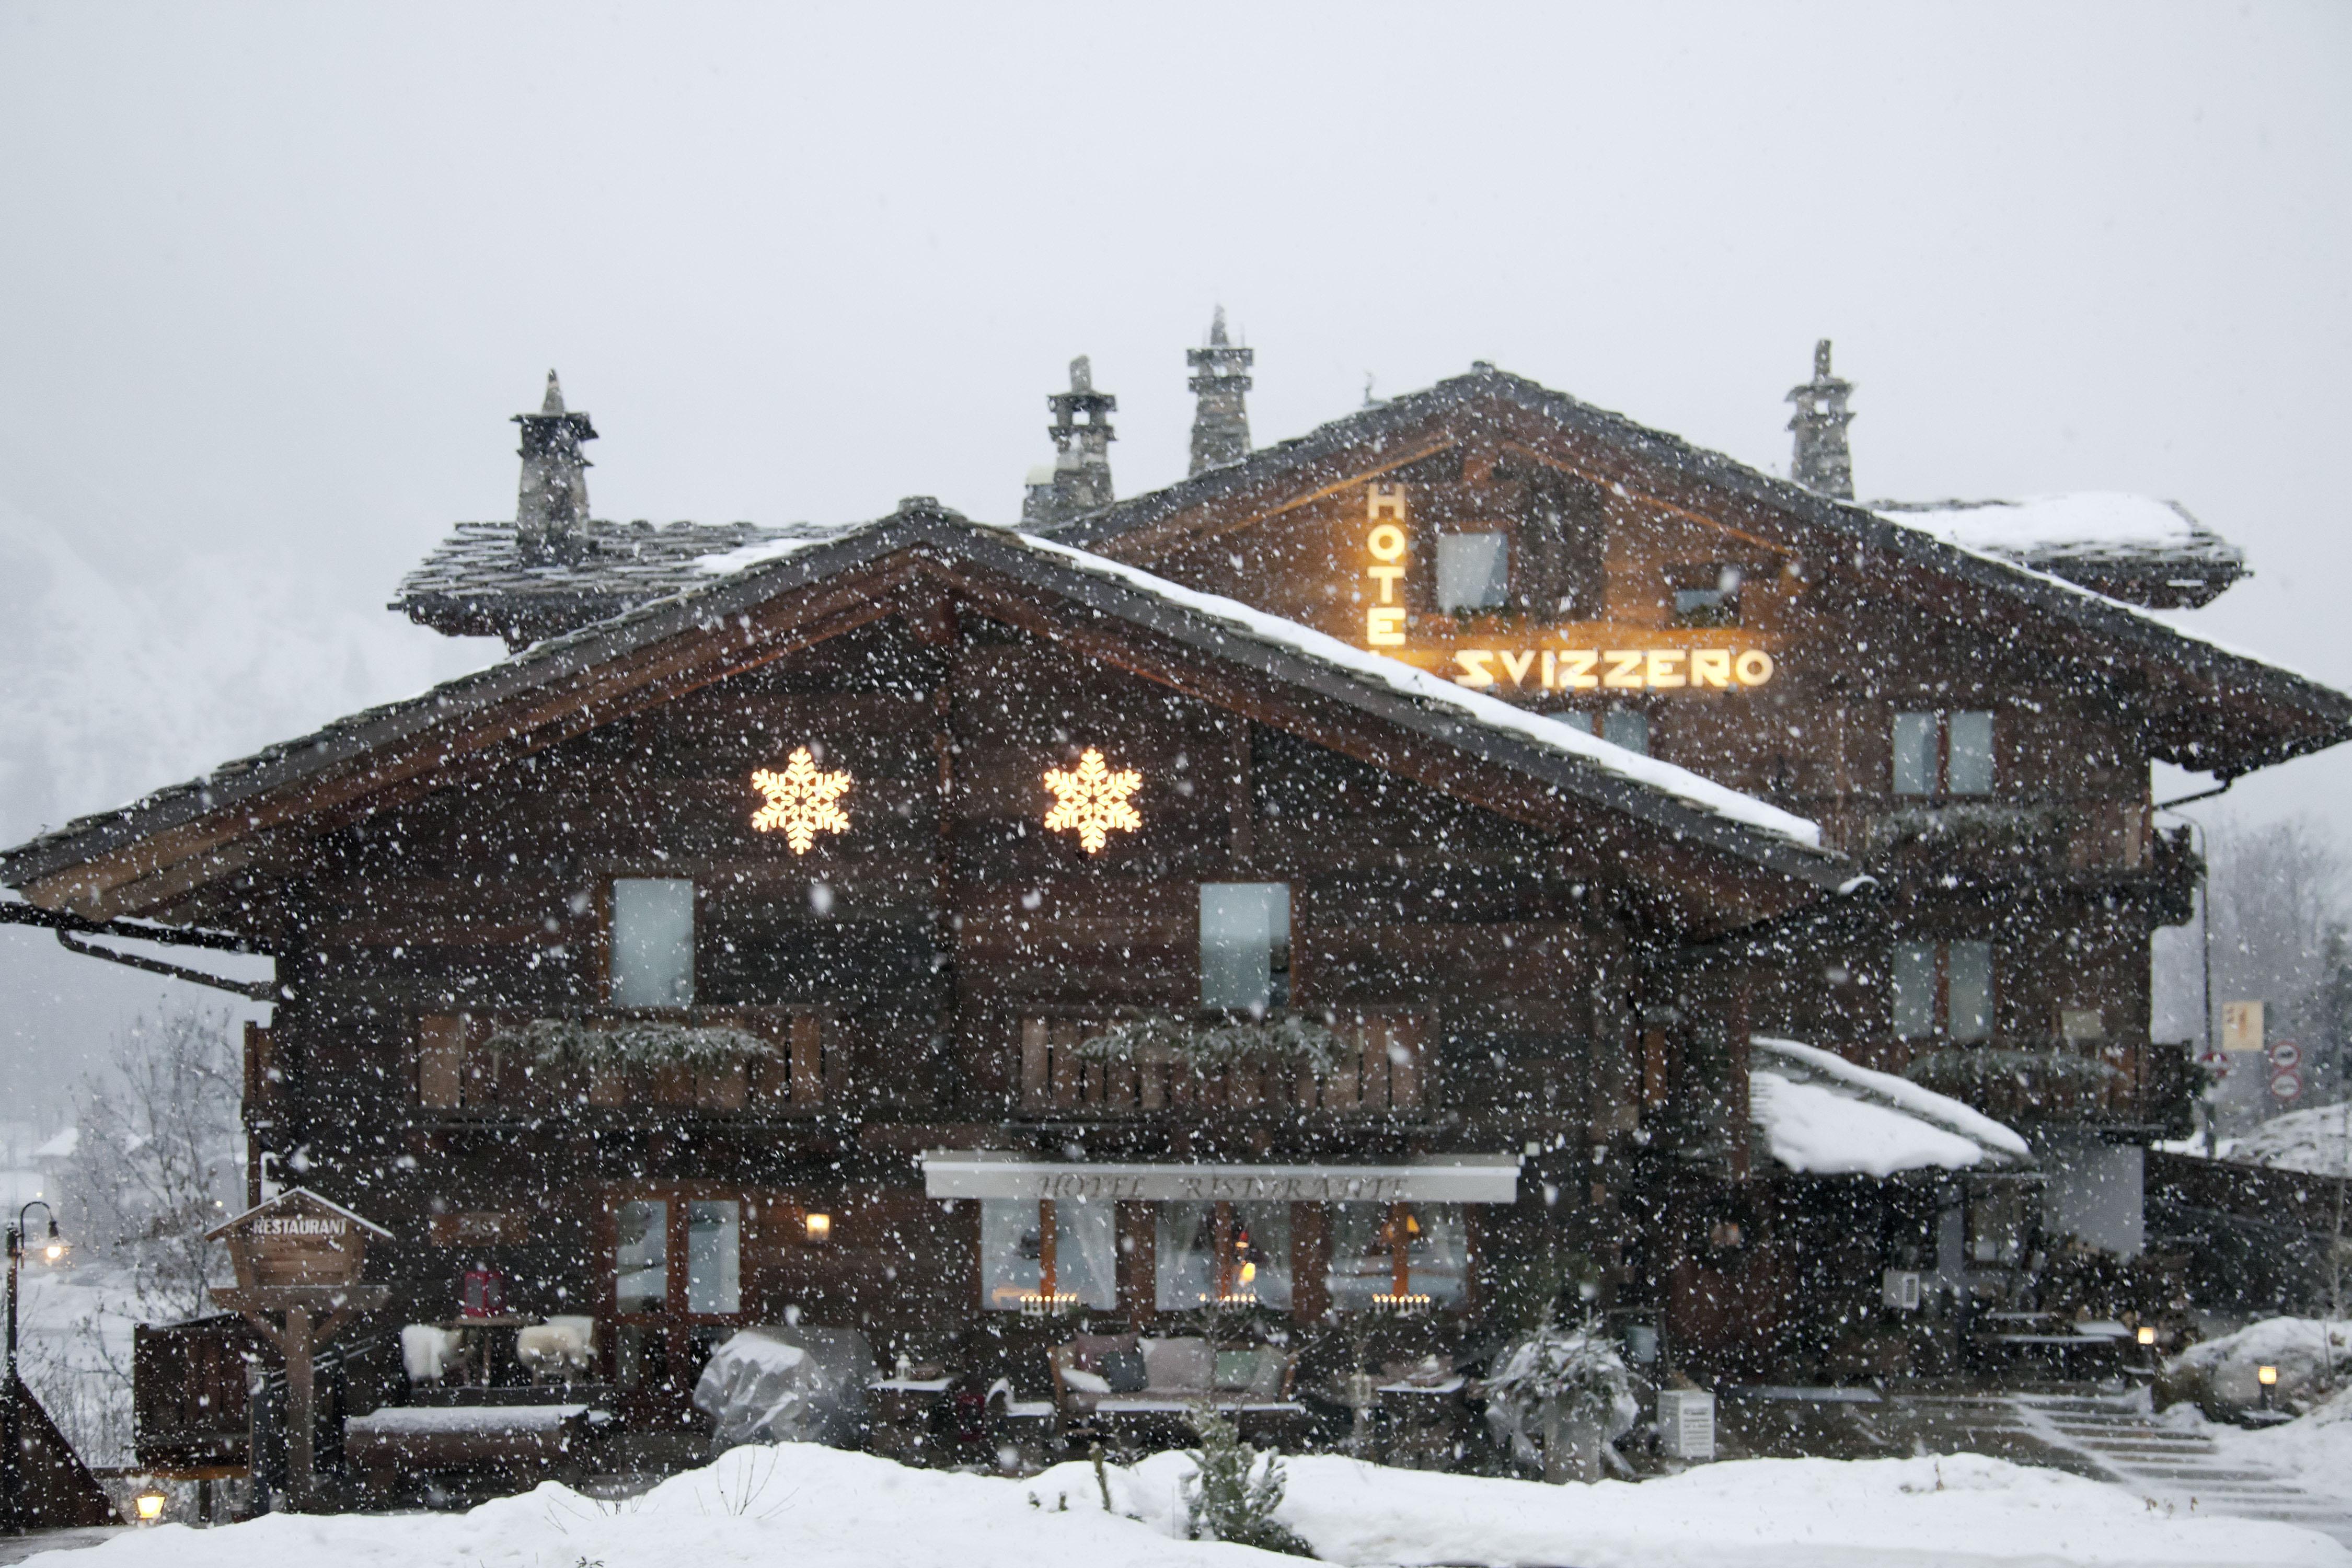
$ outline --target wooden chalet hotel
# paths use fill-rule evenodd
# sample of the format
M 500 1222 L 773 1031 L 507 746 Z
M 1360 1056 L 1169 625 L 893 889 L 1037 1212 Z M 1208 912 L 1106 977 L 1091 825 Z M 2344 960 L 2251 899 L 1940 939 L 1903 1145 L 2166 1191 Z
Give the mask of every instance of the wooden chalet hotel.
M 1077 363 L 1018 528 L 970 521 L 923 497 L 860 526 L 655 525 L 591 519 L 581 446 L 596 433 L 554 388 L 523 429 L 517 520 L 461 525 L 404 584 L 396 608 L 447 634 L 504 636 L 505 661 L 7 851 L 4 880 L 84 931 L 131 919 L 276 955 L 275 1015 L 249 1041 L 254 1195 L 285 1173 L 383 1229 L 365 1256 L 376 1331 L 459 1321 L 465 1289 L 504 1289 L 497 1322 L 587 1318 L 577 1370 L 631 1428 L 677 1427 L 710 1348 L 741 1324 L 859 1330 L 889 1394 L 1012 1387 L 1014 1408 L 1073 1415 L 1102 1392 L 1075 1331 L 1180 1335 L 1220 1302 L 1283 1355 L 1256 1394 L 1312 1406 L 1378 1339 L 1462 1360 L 1579 1281 L 1654 1373 L 1810 1382 L 1948 1367 L 1992 1311 L 2031 1303 L 2033 1261 L 2063 1240 L 2136 1252 L 2139 1152 L 2187 1110 L 2187 1048 L 2149 1037 L 2149 936 L 2190 916 L 2199 863 L 2151 809 L 2151 762 L 2230 778 L 2342 740 L 2352 699 L 2168 628 L 2140 608 L 2203 603 L 2243 571 L 2237 552 L 2176 510 L 2126 496 L 1906 509 L 1849 500 L 1845 396 L 1823 347 L 1796 401 L 1797 483 L 1778 479 L 1488 366 L 1253 451 L 1244 413 L 1251 361 L 1219 329 L 1191 358 L 1201 407 L 1189 479 L 1115 500 L 1108 397 Z M 392 1370 L 347 1379 L 351 1409 L 428 1400 Z

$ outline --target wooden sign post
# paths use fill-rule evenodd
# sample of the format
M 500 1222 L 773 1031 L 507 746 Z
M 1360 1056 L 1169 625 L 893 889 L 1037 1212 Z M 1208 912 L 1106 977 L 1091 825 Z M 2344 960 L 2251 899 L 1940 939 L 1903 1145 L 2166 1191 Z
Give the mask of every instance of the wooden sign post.
M 299 1510 L 315 1502 L 313 1354 L 355 1313 L 382 1307 L 389 1298 L 387 1288 L 359 1283 L 368 1237 L 392 1239 L 390 1231 L 304 1188 L 294 1188 L 213 1228 L 206 1237 L 228 1242 L 237 1286 L 212 1292 L 216 1304 L 242 1314 L 281 1350 L 287 1372 L 289 1501 Z

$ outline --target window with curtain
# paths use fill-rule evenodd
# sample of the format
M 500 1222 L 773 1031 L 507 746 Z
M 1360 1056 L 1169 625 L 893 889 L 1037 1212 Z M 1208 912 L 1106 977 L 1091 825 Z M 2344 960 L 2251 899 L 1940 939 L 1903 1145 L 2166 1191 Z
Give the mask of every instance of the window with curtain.
M 1990 1037 L 1993 1031 L 1993 966 L 1991 943 L 1979 941 L 1960 941 L 1947 945 L 1947 1033 L 1957 1041 L 1976 1041 Z
M 1992 794 L 1994 782 L 1993 713 L 1984 710 L 1898 712 L 1894 718 L 1892 782 L 1895 795 L 1922 796 L 1979 796 Z
M 1890 998 L 1893 1030 L 1899 1037 L 1916 1038 L 1938 1036 L 1963 1042 L 1984 1040 L 1993 1035 L 1995 993 L 1993 946 L 1989 942 L 1966 940 L 1941 943 L 1899 943 L 1891 952 Z
M 694 1002 L 695 889 L 692 881 L 680 879 L 615 879 L 612 884 L 609 953 L 610 999 L 614 1005 L 635 1007 L 685 1007 Z
M 1436 585 L 1439 608 L 1448 612 L 1501 606 L 1507 601 L 1509 587 L 1509 535 L 1500 531 L 1441 534 L 1436 542 Z
M 1938 969 L 1937 950 L 1931 944 L 1906 943 L 1895 947 L 1890 971 L 1891 1005 L 1894 1032 L 1902 1038 L 1931 1037 L 1936 1031 L 1938 1008 Z
M 616 1310 L 621 1314 L 660 1313 L 667 1308 L 667 1203 L 656 1200 L 625 1202 L 615 1209 L 614 1277 Z
M 1202 1007 L 1243 1011 L 1257 1016 L 1288 1004 L 1290 900 L 1286 883 L 1203 883 L 1200 888 L 1201 991 Z
M 1287 1202 L 1198 1203 L 1169 1202 L 1156 1205 L 1155 1303 L 1161 1310 L 1181 1310 L 1223 1300 L 1250 1300 L 1268 1308 L 1287 1309 L 1292 1303 L 1291 1211 Z
M 687 1310 L 698 1314 L 730 1314 L 740 1310 L 741 1205 L 735 1200 L 690 1202 L 688 1206 L 687 1275 Z
M 982 1308 L 989 1310 L 1020 1310 L 1050 1294 L 1075 1298 L 1074 1305 L 1108 1310 L 1117 1305 L 1117 1257 L 1115 1205 L 1109 1202 L 982 1199 L 981 1248 Z
M 1436 1304 L 1458 1304 L 1465 1295 L 1468 1273 L 1466 1226 L 1461 1205 L 1417 1204 L 1340 1204 L 1332 1205 L 1329 1297 L 1335 1309 L 1350 1310 L 1370 1307 L 1374 1298 L 1402 1293 L 1429 1296 Z

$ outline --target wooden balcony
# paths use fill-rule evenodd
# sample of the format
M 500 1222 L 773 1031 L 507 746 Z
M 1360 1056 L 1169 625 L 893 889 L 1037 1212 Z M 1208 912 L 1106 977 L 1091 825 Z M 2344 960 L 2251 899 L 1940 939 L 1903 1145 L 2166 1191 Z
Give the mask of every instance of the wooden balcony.
M 841 1071 L 837 1047 L 828 1049 L 823 1018 L 801 1008 L 698 1009 L 665 1018 L 691 1027 L 714 1026 L 741 1031 L 771 1043 L 771 1054 L 717 1065 L 545 1062 L 506 1043 L 530 1018 L 483 1014 L 428 1016 L 418 1019 L 415 1075 L 419 1106 L 429 1111 L 484 1114 L 642 1108 L 767 1115 L 816 1112 L 832 1096 Z M 585 1028 L 617 1027 L 645 1016 L 620 1013 L 581 1020 Z
M 1119 1020 L 1030 1016 L 1021 1019 L 1020 1107 L 1026 1113 L 1133 1116 L 1170 1113 L 1324 1113 L 1355 1117 L 1417 1115 L 1433 1101 L 1429 1027 L 1423 1014 L 1402 1012 L 1346 1014 L 1333 1025 L 1344 1046 L 1337 1062 L 1321 1073 L 1307 1063 L 1223 1064 L 1211 1068 L 1186 1061 L 1166 1047 L 1142 1047 L 1130 1060 L 1106 1059 L 1084 1047 Z
M 2070 1040 L 2011 1038 L 1963 1045 L 1918 1046 L 1904 1068 L 1905 1076 L 2006 1122 L 2055 1121 L 2162 1131 L 2184 1136 L 2192 1088 L 2189 1047 L 2179 1043 L 2118 1040 Z

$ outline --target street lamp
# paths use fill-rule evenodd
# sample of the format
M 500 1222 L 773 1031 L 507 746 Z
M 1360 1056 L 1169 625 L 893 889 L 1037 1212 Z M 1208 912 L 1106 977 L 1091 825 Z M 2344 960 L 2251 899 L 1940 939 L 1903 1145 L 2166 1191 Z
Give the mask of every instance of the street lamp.
M 2260 1389 L 2261 1407 L 2266 1411 L 2272 1408 L 2274 1387 L 2278 1380 L 2278 1369 L 2274 1364 L 2258 1364 L 2256 1374 Z
M 7 1531 L 21 1534 L 26 1530 L 21 1421 L 22 1390 L 18 1375 L 18 1318 L 21 1265 L 25 1248 L 26 1216 L 32 1207 L 40 1206 L 48 1215 L 47 1235 L 40 1250 L 44 1262 L 54 1263 L 61 1259 L 66 1250 L 52 1207 L 37 1198 L 24 1205 L 7 1228 L 5 1237 L 8 1274 L 5 1338 L 5 1454 L 0 1454 L 0 1479 L 5 1479 L 5 1515 Z

